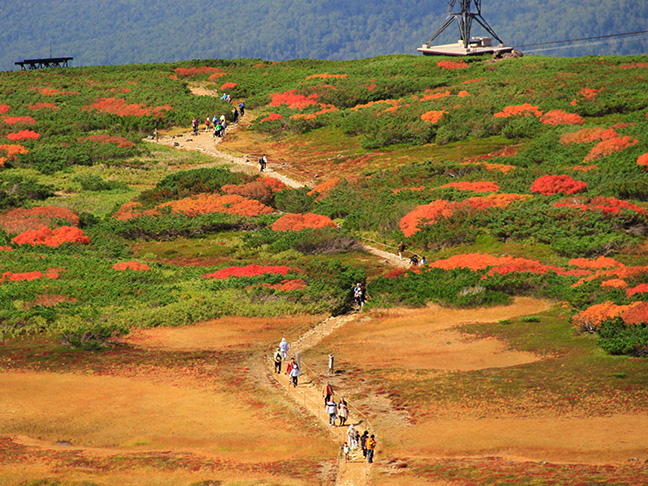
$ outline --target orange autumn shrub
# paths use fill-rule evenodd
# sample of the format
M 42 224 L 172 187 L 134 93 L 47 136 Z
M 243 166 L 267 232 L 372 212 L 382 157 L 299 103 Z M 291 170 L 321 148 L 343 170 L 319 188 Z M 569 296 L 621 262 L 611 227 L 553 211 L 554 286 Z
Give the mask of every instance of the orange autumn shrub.
M 182 68 L 184 67 L 175 68 L 174 71 L 178 76 L 187 77 L 193 76 L 198 74 L 213 73 L 218 73 L 223 72 L 221 68 L 202 66 L 203 67 L 198 67 Z
M 599 167 L 596 165 L 589 165 L 585 166 L 581 165 L 577 165 L 575 166 L 569 167 L 568 169 L 575 171 L 583 172 L 584 173 L 593 170 L 597 170 Z
M 545 175 L 535 180 L 531 187 L 531 192 L 538 193 L 545 195 L 550 195 L 562 193 L 567 194 L 573 194 L 587 190 L 587 186 L 585 182 L 575 180 L 567 175 Z
M 43 88 L 39 90 L 39 92 L 44 95 L 79 95 L 80 93 L 81 92 L 73 91 L 64 91 L 53 88 Z
M 406 273 L 407 269 L 402 267 L 397 267 L 388 271 L 384 276 L 384 278 L 392 279 L 397 278 Z
M 271 94 L 271 101 L 270 106 L 276 106 L 287 105 L 289 108 L 301 110 L 309 106 L 317 104 L 318 94 L 314 93 L 308 96 L 301 95 L 296 93 L 296 89 L 290 90 L 283 93 L 275 93 Z
M 31 105 L 28 105 L 28 109 L 29 108 L 33 111 L 40 109 L 50 109 L 57 110 L 59 107 L 57 105 L 50 103 L 43 102 L 39 102 Z
M 420 225 L 428 225 L 436 223 L 441 218 L 448 218 L 454 213 L 459 203 L 442 200 L 437 200 L 425 205 L 419 205 L 412 211 L 404 216 L 400 221 L 399 226 L 405 236 L 410 237 L 418 231 Z
M 607 301 L 601 304 L 595 304 L 573 316 L 572 323 L 574 327 L 583 332 L 595 333 L 598 330 L 603 322 L 614 318 L 630 308 L 630 306 L 624 305 L 616 305 L 611 301 Z
M 637 164 L 644 167 L 648 167 L 648 153 L 640 155 L 637 160 Z
M 5 104 L 0 104 L 0 115 L 4 115 L 5 114 L 10 110 L 10 106 Z
M 601 282 L 601 287 L 612 288 L 616 288 L 620 289 L 625 288 L 629 285 L 622 279 L 609 279 Z
M 615 137 L 601 141 L 591 149 L 588 155 L 584 158 L 584 162 L 588 162 L 605 156 L 622 150 L 638 143 L 638 140 L 628 136 L 624 136 L 622 137 Z
M 539 110 L 539 106 L 535 106 L 528 103 L 525 103 L 521 105 L 513 105 L 505 107 L 502 111 L 494 114 L 494 118 L 506 118 L 519 115 L 526 116 L 531 115 L 539 117 L 543 114 Z
M 127 104 L 124 99 L 119 99 L 112 97 L 114 98 L 100 98 L 94 103 L 81 109 L 84 111 L 96 110 L 100 112 L 114 114 L 120 116 L 133 116 L 140 117 L 145 116 L 164 117 L 164 112 L 172 109 L 171 105 L 164 105 L 156 107 L 149 107 L 139 104 Z
M 7 138 L 12 141 L 23 140 L 39 140 L 40 134 L 34 131 L 30 130 L 22 130 L 15 133 L 11 133 L 7 135 Z
M 124 138 L 119 136 L 112 136 L 105 134 L 100 134 L 96 135 L 92 135 L 88 137 L 78 139 L 81 141 L 92 141 L 102 143 L 110 143 L 118 145 L 120 147 L 130 147 L 135 145 L 135 143 L 131 142 Z
M 421 186 L 417 187 L 406 187 L 402 188 L 392 189 L 393 194 L 397 194 L 405 190 L 408 190 L 412 192 L 417 192 L 425 189 L 425 186 Z
M 451 183 L 440 186 L 442 188 L 454 188 L 460 190 L 467 190 L 475 192 L 497 192 L 500 188 L 497 184 L 491 181 L 473 182 L 463 181 L 461 182 Z
M 70 226 L 62 226 L 52 230 L 50 227 L 45 227 L 35 230 L 26 231 L 13 238 L 10 242 L 20 245 L 26 244 L 35 245 L 42 245 L 52 247 L 57 247 L 65 243 L 90 244 L 90 239 L 79 228 Z
M 626 292 L 627 297 L 629 298 L 636 294 L 642 294 L 648 292 L 648 283 L 643 283 L 631 288 L 627 289 Z
M 165 207 L 171 207 L 174 213 L 182 213 L 190 217 L 193 217 L 200 214 L 206 214 L 215 212 L 233 214 L 249 217 L 254 217 L 259 215 L 272 213 L 273 209 L 255 200 L 248 199 L 238 195 L 199 194 L 194 196 L 175 201 L 164 203 L 159 205 L 154 209 L 159 209 Z
M 260 181 L 270 187 L 274 192 L 280 192 L 289 187 L 280 180 L 274 177 L 264 177 L 260 179 Z
M 487 275 L 492 276 L 497 274 L 499 275 L 503 275 L 511 273 L 530 273 L 542 275 L 549 271 L 553 271 L 559 274 L 565 273 L 563 268 L 544 264 L 538 261 L 522 258 L 518 258 L 514 257 L 505 263 L 494 267 L 488 271 Z
M 13 251 L 13 248 L 12 248 L 8 246 L 0 246 L 0 251 Z
M 621 267 L 626 266 L 612 258 L 600 256 L 596 259 L 592 260 L 585 258 L 573 258 L 568 261 L 568 265 L 575 266 L 580 268 L 593 269 L 599 269 Z
M 322 109 L 314 113 L 305 114 L 299 113 L 290 116 L 291 119 L 302 119 L 311 120 L 316 119 L 319 115 L 331 112 L 339 111 L 338 108 L 333 105 L 326 105 L 322 104 Z
M 27 209 L 23 208 L 19 208 L 9 209 L 0 215 L 0 227 L 8 233 L 21 233 L 32 230 L 37 230 L 46 227 L 51 227 L 57 223 L 63 223 L 66 225 L 78 226 L 79 222 L 79 217 L 70 209 L 52 206 L 46 206 Z
M 139 217 L 143 217 L 147 216 L 150 217 L 159 216 L 160 214 L 157 209 L 142 210 L 138 209 L 143 205 L 138 202 L 127 202 L 122 205 L 119 210 L 114 213 L 113 216 L 116 220 L 121 221 L 127 221 L 134 218 Z
M 215 82 L 219 81 L 219 78 L 227 75 L 229 73 L 221 72 L 217 72 L 212 74 L 208 77 L 208 81 Z
M 282 280 L 281 283 L 276 284 L 262 283 L 260 286 L 282 291 L 302 290 L 307 286 L 306 282 L 302 279 L 297 279 L 293 280 Z
M 58 294 L 41 294 L 33 300 L 29 302 L 25 303 L 26 308 L 30 309 L 34 307 L 40 306 L 45 307 L 53 307 L 61 303 L 66 302 L 72 303 L 77 301 L 77 299 L 72 297 L 67 296 Z
M 470 93 L 464 90 L 462 90 L 458 92 L 457 96 L 460 97 L 467 97 L 471 96 Z
M 63 269 L 58 269 L 50 268 L 44 273 L 38 271 L 18 273 L 10 272 L 5 272 L 0 275 L 0 282 L 9 281 L 29 281 L 39 279 L 41 278 L 58 279 Z
M 328 181 L 315 186 L 312 190 L 308 192 L 308 195 L 313 196 L 317 193 L 320 196 L 317 198 L 321 199 L 327 196 L 329 192 L 333 190 L 338 183 L 340 182 L 340 178 L 335 178 Z
M 580 95 L 586 100 L 590 101 L 594 99 L 598 93 L 599 93 L 604 89 L 602 88 L 597 89 L 589 88 L 584 88 L 579 91 Z
M 474 209 L 482 210 L 495 207 L 500 208 L 504 208 L 513 202 L 522 201 L 532 197 L 528 195 L 510 194 L 495 194 L 493 193 L 486 196 L 480 197 L 473 197 L 458 203 L 462 207 L 468 207 Z
M 127 262 L 123 262 L 117 263 L 112 266 L 113 269 L 120 271 L 130 270 L 135 271 L 149 271 L 150 267 L 146 264 L 143 264 L 136 261 L 129 261 Z
M 429 122 L 434 124 L 439 122 L 445 113 L 447 113 L 446 111 L 432 110 L 427 112 L 426 112 L 421 115 L 420 118 L 423 121 Z
M 426 91 L 427 94 L 420 98 L 420 101 L 426 101 L 435 99 L 439 99 L 447 97 L 451 95 L 450 91 L 448 90 L 441 92 L 436 92 L 435 94 L 434 90 L 428 89 Z
M 267 274 L 280 274 L 286 276 L 288 272 L 300 272 L 301 270 L 295 267 L 279 266 L 262 266 L 254 264 L 252 264 L 245 266 L 233 266 L 221 269 L 213 273 L 201 275 L 203 278 L 222 279 L 226 279 L 232 277 L 252 277 Z
M 273 191 L 271 187 L 260 180 L 258 180 L 246 184 L 236 185 L 231 184 L 222 186 L 221 190 L 226 194 L 238 195 L 248 199 L 256 200 L 265 205 L 269 205 L 273 199 Z
M 468 84 L 477 83 L 483 81 L 484 81 L 488 78 L 482 77 L 481 78 L 471 79 L 467 80 L 462 82 L 462 84 Z
M 320 229 L 326 227 L 338 227 L 329 217 L 322 215 L 310 213 L 302 214 L 292 214 L 290 213 L 283 216 L 273 223 L 270 227 L 275 231 L 279 232 L 290 231 L 298 231 L 309 228 L 316 229 Z
M 632 211 L 638 214 L 645 215 L 646 213 L 645 209 L 639 205 L 612 197 L 597 196 L 591 199 L 589 205 L 590 208 L 595 209 L 604 210 L 604 212 L 621 212 L 622 209 Z
M 221 86 L 221 90 L 230 90 L 236 88 L 238 85 L 238 83 L 230 82 L 226 82 Z
M 621 313 L 621 317 L 624 323 L 629 326 L 648 323 L 648 302 L 635 302 L 626 309 Z
M 580 125 L 584 122 L 583 118 L 579 115 L 574 113 L 568 113 L 562 110 L 555 109 L 548 112 L 543 115 L 540 119 L 541 123 L 554 126 L 559 125 Z
M 4 166 L 5 162 L 9 161 L 14 159 L 16 155 L 29 153 L 29 151 L 24 147 L 20 145 L 11 144 L 5 145 L 0 144 L 0 150 L 5 152 L 6 156 L 0 158 L 0 167 Z
M 17 124 L 30 125 L 35 125 L 36 121 L 33 117 L 29 116 L 16 116 L 14 117 L 8 117 L 4 118 L 4 122 L 11 125 Z
M 353 106 L 355 107 L 350 108 L 351 111 L 357 111 L 362 108 L 366 108 L 371 107 L 378 104 L 391 104 L 392 106 L 396 106 L 401 100 L 386 99 L 384 100 L 371 101 L 365 104 L 360 104 Z
M 449 70 L 466 68 L 469 66 L 468 65 L 465 61 L 461 60 L 462 61 L 441 61 L 437 62 L 437 66 L 442 69 L 451 69 Z
M 561 135 L 560 142 L 565 145 L 585 143 L 589 143 L 595 141 L 599 141 L 613 138 L 618 136 L 617 132 L 612 128 L 606 129 L 599 127 L 594 127 L 592 128 L 583 128 L 575 132 L 565 133 Z
M 489 267 L 501 265 L 511 261 L 514 258 L 510 256 L 500 257 L 496 257 L 488 254 L 474 253 L 463 254 L 455 255 L 443 260 L 438 260 L 428 264 L 429 267 L 434 268 L 440 268 L 446 270 L 461 268 L 469 269 L 473 271 L 483 270 Z
M 270 121 L 278 120 L 282 118 L 282 115 L 280 114 L 274 113 L 270 113 L 267 117 L 263 118 L 259 121 L 260 124 Z
M 322 74 L 317 74 L 306 77 L 306 80 L 315 79 L 340 78 L 347 78 L 349 74 L 334 74 L 324 73 Z

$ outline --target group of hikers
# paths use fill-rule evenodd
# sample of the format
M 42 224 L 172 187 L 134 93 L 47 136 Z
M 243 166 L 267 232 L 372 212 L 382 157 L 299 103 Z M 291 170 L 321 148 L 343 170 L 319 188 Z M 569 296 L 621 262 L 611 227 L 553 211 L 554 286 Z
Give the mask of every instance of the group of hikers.
M 207 117 L 205 121 L 205 131 L 208 132 L 213 129 L 212 136 L 215 137 L 223 137 L 228 124 L 225 114 L 223 114 L 218 118 L 215 114 L 213 118 Z M 245 104 L 243 101 L 239 103 L 238 107 L 235 106 L 232 110 L 232 114 L 231 119 L 233 123 L 237 122 L 239 118 L 243 116 L 245 112 Z M 192 128 L 194 135 L 198 135 L 199 121 L 195 116 L 192 121 Z M 224 94 L 221 99 L 230 102 L 232 98 L 228 95 Z
M 376 447 L 376 441 L 375 436 L 366 430 L 361 434 L 355 428 L 354 424 L 350 424 L 347 430 L 347 439 L 341 447 L 346 462 L 350 461 L 350 453 L 354 450 L 360 448 L 364 457 L 368 463 L 373 463 L 374 452 Z M 326 381 L 322 390 L 322 394 L 324 401 L 324 406 L 329 418 L 329 425 L 333 427 L 344 427 L 349 416 L 349 407 L 344 397 L 340 397 L 339 404 L 335 401 L 333 388 L 330 383 Z M 273 357 L 275 373 L 280 374 L 283 361 L 287 361 L 288 353 L 290 346 L 284 337 L 282 339 Z M 299 364 L 293 356 L 288 363 L 286 370 L 288 376 L 293 387 L 297 387 L 300 374 Z M 359 282 L 357 286 L 364 288 Z M 339 425 L 335 424 L 339 419 Z
M 428 262 L 425 256 L 420 257 L 416 254 L 413 254 L 409 261 L 410 265 L 417 266 L 425 266 Z M 405 251 L 406 246 L 402 240 L 401 240 L 397 247 L 397 251 L 400 259 L 403 260 L 403 255 Z

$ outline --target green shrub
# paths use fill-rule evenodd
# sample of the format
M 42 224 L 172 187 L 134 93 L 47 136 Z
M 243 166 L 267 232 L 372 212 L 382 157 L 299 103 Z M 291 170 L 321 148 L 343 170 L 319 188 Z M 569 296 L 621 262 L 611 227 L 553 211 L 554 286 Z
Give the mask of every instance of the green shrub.
M 129 328 L 103 323 L 89 323 L 85 324 L 75 325 L 60 332 L 61 345 L 66 348 L 90 350 L 98 350 L 113 346 L 119 342 L 119 338 L 123 337 L 129 333 Z
M 627 327 L 621 319 L 617 318 L 603 323 L 598 332 L 599 338 L 598 342 L 602 349 L 613 355 L 627 355 L 644 357 L 648 356 L 648 324 L 644 323 Z

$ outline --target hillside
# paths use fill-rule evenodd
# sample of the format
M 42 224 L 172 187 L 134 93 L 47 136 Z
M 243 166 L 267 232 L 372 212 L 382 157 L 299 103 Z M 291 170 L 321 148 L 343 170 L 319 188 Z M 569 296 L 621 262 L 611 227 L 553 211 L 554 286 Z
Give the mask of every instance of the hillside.
M 53 56 L 74 56 L 74 66 L 175 61 L 186 59 L 221 58 L 254 58 L 285 60 L 297 58 L 354 59 L 396 53 L 412 54 L 442 24 L 447 12 L 447 3 L 443 0 L 401 2 L 390 0 L 378 4 L 364 0 L 334 4 L 320 0 L 301 1 L 240 0 L 228 3 L 216 2 L 157 0 L 126 1 L 80 0 L 21 0 L 5 5 L 0 27 L 0 70 L 13 70 L 14 62 L 27 58 L 49 57 L 51 46 Z M 483 15 L 508 45 L 522 45 L 644 30 L 648 7 L 642 0 L 594 1 L 567 4 L 558 0 L 542 2 L 527 0 L 516 2 L 514 6 L 503 0 L 488 0 L 482 4 Z M 617 39 L 575 47 L 567 45 L 542 54 L 567 56 L 604 54 L 621 55 L 646 53 L 648 40 L 644 36 Z M 459 35 L 453 26 L 439 42 L 455 42 Z
M 648 415 L 644 407 L 648 396 L 648 217 L 648 100 L 645 95 L 648 56 L 534 57 L 500 60 L 392 55 L 352 61 L 235 59 L 0 73 L 0 394 L 5 412 L 0 418 L 0 483 L 11 485 L 39 484 L 292 485 L 455 485 L 648 484 Z M 324 379 L 352 404 L 351 421 L 378 436 L 377 461 L 370 467 L 357 450 L 349 464 L 338 455 L 346 430 L 329 426 L 321 408 Z M 283 336 L 304 361 L 298 388 L 273 372 L 271 357 Z M 205 128 L 205 119 L 223 116 L 229 122 L 222 139 Z M 366 287 L 364 307 L 357 309 L 353 290 L 359 282 Z M 269 164 L 262 174 L 257 160 L 265 153 Z M 336 356 L 334 374 L 327 369 L 329 354 Z M 424 266 L 411 263 L 411 257 L 426 258 Z M 245 115 L 235 115 L 240 102 L 245 102 Z

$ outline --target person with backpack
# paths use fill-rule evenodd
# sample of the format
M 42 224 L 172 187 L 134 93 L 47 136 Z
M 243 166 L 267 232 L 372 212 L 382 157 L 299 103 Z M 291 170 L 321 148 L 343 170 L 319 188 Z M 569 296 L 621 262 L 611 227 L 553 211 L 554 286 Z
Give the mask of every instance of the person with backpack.
M 366 443 L 367 453 L 367 462 L 371 464 L 372 463 L 373 463 L 374 452 L 376 447 L 376 442 L 375 437 L 373 434 L 367 439 Z
M 284 360 L 287 359 L 287 353 L 290 347 L 285 338 L 284 336 L 281 341 L 279 345 L 279 348 L 281 351 L 282 356 Z
M 338 409 L 337 404 L 332 398 L 327 402 L 326 407 L 326 411 L 329 416 L 329 425 L 336 427 L 335 423 L 337 419 L 337 413 Z
M 365 459 L 367 456 L 367 446 L 368 432 L 366 429 L 361 436 L 360 439 L 360 446 L 362 450 L 363 456 Z
M 260 172 L 264 172 L 265 169 L 267 165 L 267 159 L 265 153 L 259 160 Z
M 240 116 L 243 117 L 245 112 L 245 104 L 244 102 L 240 102 L 239 105 Z
M 290 376 L 292 380 L 293 387 L 297 388 L 298 384 L 298 377 L 300 376 L 300 372 L 298 364 L 293 360 L 292 359 L 291 362 Z
M 338 413 L 340 422 L 340 426 L 345 426 L 345 423 L 348 417 L 348 406 L 344 398 L 341 398 L 340 401 L 338 408 Z M 350 444 L 354 444 L 352 443 L 354 442 L 350 440 Z M 353 445 L 350 447 L 354 448 L 354 446 Z
M 206 126 L 205 131 L 208 132 L 210 128 L 210 119 L 211 118 L 207 117 L 205 123 Z
M 194 134 L 197 135 L 198 131 L 198 122 L 197 118 L 194 117 L 192 121 L 192 126 Z
M 322 391 L 322 394 L 324 398 L 324 404 L 326 405 L 330 399 L 333 394 L 333 390 L 331 385 L 330 385 L 328 381 L 326 381 Z
M 280 372 L 281 374 L 281 366 L 283 359 L 281 351 L 280 347 L 279 349 L 278 347 L 274 356 L 274 360 L 275 372 L 279 374 Z

